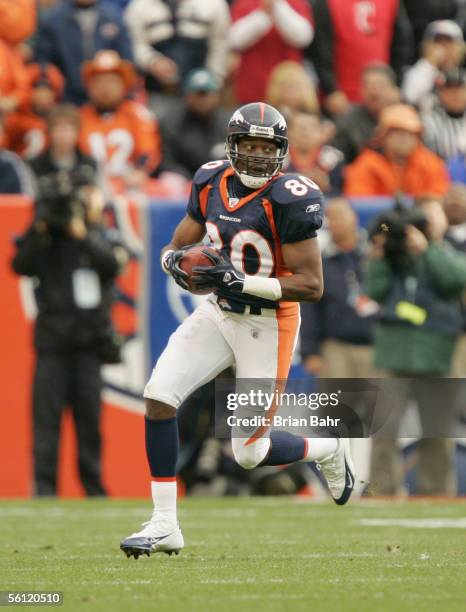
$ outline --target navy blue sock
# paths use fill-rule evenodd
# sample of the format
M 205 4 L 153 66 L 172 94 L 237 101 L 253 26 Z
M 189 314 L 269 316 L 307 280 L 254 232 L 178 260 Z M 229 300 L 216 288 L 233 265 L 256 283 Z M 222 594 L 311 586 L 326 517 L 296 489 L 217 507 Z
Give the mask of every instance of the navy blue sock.
M 305 439 L 285 431 L 276 431 L 271 433 L 270 437 L 271 441 L 271 449 L 268 457 L 264 465 L 282 465 L 296 462 L 302 459 L 305 455 L 306 443 Z
M 152 477 L 167 478 L 174 478 L 176 473 L 176 464 L 178 456 L 179 443 L 177 421 L 176 417 L 163 420 L 152 420 L 145 417 L 145 438 L 146 452 Z

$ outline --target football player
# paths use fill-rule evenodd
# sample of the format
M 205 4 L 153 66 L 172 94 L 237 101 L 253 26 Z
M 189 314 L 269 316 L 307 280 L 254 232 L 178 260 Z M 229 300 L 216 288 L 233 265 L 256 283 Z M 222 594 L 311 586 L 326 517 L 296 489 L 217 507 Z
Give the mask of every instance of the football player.
M 251 378 L 283 380 L 287 378 L 299 326 L 299 301 L 318 302 L 323 292 L 321 257 L 316 234 L 323 221 L 323 195 L 309 178 L 280 172 L 288 150 L 287 126 L 284 118 L 276 109 L 263 103 L 252 103 L 238 109 L 229 121 L 226 143 L 227 159 L 205 163 L 194 175 L 187 213 L 176 229 L 171 242 L 162 252 L 161 267 L 185 289 L 187 276 L 179 266 L 185 246 L 201 241 L 206 234 L 220 254 L 213 257 L 215 266 L 194 268 L 198 287 L 215 287 L 214 292 L 175 331 L 157 362 L 144 393 L 146 400 L 146 449 L 152 477 L 153 514 L 142 530 L 123 540 L 119 546 L 129 557 L 154 552 L 178 552 L 185 544 L 177 521 L 175 468 L 178 452 L 176 410 L 187 396 L 228 367 L 234 365 L 237 379 Z M 347 439 L 332 438 L 303 438 L 284 431 L 255 434 L 248 439 L 232 437 L 232 448 L 236 461 L 246 469 L 264 465 L 281 465 L 303 460 L 318 462 L 336 503 L 343 506 L 349 498 L 355 483 Z
M 122 59 L 114 50 L 104 50 L 98 52 L 93 60 L 85 62 L 83 66 L 83 78 L 91 102 L 81 108 L 81 123 L 80 146 L 84 153 L 92 156 L 101 166 L 107 176 L 123 178 L 135 186 L 142 185 L 146 178 L 157 168 L 161 158 L 161 145 L 158 124 L 155 118 L 145 106 L 127 97 L 136 84 L 136 73 L 131 63 Z

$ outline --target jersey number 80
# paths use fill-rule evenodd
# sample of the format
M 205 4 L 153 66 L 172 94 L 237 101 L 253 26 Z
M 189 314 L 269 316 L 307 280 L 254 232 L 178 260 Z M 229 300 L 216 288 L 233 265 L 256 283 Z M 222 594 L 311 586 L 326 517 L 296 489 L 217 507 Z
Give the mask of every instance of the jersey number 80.
M 235 268 L 239 271 L 246 272 L 245 257 L 245 247 L 252 247 L 257 252 L 258 266 L 254 275 L 265 277 L 271 276 L 274 266 L 274 259 L 272 250 L 269 244 L 261 234 L 253 230 L 248 229 L 238 231 L 233 237 L 230 242 L 230 259 Z M 211 241 L 213 246 L 221 251 L 225 246 L 217 226 L 213 223 L 208 221 L 205 225 L 207 233 Z

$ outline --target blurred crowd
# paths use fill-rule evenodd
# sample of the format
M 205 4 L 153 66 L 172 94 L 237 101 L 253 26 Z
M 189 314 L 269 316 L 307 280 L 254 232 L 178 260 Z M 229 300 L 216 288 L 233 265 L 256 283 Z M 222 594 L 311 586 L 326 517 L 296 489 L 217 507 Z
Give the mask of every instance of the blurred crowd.
M 2 160 L 0 193 L 30 191 L 24 164 L 44 151 L 49 143 L 48 118 L 55 105 L 70 104 L 79 109 L 79 148 L 97 161 L 103 179 L 123 186 L 178 196 L 188 188 L 190 177 L 201 163 L 224 156 L 225 122 L 233 107 L 260 99 L 283 111 L 290 124 L 289 169 L 310 177 L 329 195 L 370 196 L 445 194 L 451 181 L 465 182 L 466 120 L 465 50 L 466 4 L 461 0 L 331 0 L 129 0 L 1 0 L 0 5 L 0 97 Z
M 46 192 L 48 177 L 64 171 L 79 185 L 101 185 L 108 201 L 115 190 L 127 189 L 179 198 L 187 193 L 192 175 L 201 164 L 224 157 L 225 126 L 234 107 L 260 99 L 278 108 L 288 120 L 290 145 L 288 170 L 310 177 L 329 198 L 322 239 L 326 292 L 320 305 L 304 305 L 300 348 L 305 369 L 316 376 L 337 377 L 403 376 L 407 378 L 466 375 L 466 346 L 461 298 L 466 282 L 466 0 L 14 0 L 0 0 L 0 193 L 36 194 L 41 185 Z M 402 211 L 367 232 L 361 229 L 350 201 L 367 197 L 388 197 L 414 203 L 425 223 L 409 218 L 403 224 L 406 261 L 391 260 L 384 227 L 399 224 Z M 423 493 L 453 493 L 455 488 L 450 440 L 427 441 L 420 477 Z M 395 441 L 374 443 L 372 482 L 383 481 L 377 491 L 394 495 L 401 485 Z M 213 455 L 198 449 L 201 459 L 219 455 L 218 443 L 205 436 Z M 113 278 L 119 265 L 109 246 Z M 32 229 L 39 237 L 50 218 Z M 97 475 L 90 489 L 102 491 Z M 400 302 L 422 310 L 405 309 L 400 315 Z M 98 474 L 95 450 L 90 462 Z M 85 231 L 72 226 L 71 235 Z

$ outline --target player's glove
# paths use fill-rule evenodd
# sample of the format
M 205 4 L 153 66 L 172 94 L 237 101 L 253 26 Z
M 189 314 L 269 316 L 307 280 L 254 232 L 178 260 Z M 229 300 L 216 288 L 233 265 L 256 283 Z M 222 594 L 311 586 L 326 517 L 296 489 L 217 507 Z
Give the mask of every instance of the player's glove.
M 172 276 L 178 285 L 187 290 L 189 290 L 187 280 L 189 275 L 180 268 L 179 264 L 186 251 L 193 245 L 188 245 L 180 249 L 168 251 L 164 253 L 161 260 L 161 264 L 164 271 Z
M 223 256 L 215 254 L 208 250 L 202 252 L 215 264 L 211 267 L 197 266 L 192 269 L 195 274 L 192 278 L 193 284 L 199 289 L 210 287 L 224 287 L 235 292 L 242 293 L 245 279 L 245 274 L 235 269 L 230 261 Z

